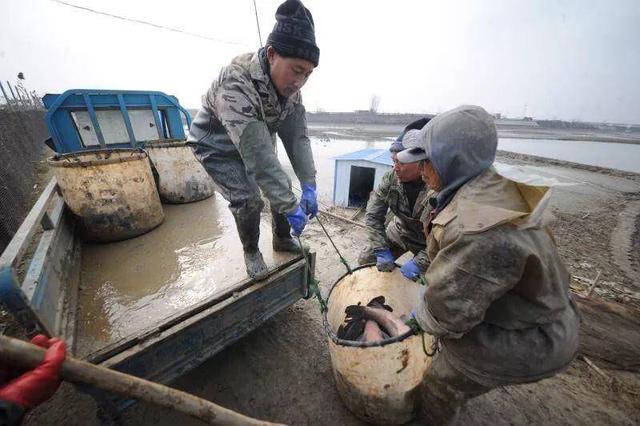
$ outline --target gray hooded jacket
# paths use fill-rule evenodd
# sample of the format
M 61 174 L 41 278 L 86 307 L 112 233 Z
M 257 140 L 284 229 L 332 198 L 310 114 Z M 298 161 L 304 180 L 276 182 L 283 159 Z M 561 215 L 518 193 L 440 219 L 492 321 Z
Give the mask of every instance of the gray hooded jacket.
M 545 208 L 549 198 L 548 188 L 531 186 L 509 180 L 497 174 L 490 165 L 495 157 L 497 139 L 492 117 L 479 107 L 460 107 L 435 118 L 424 129 L 426 153 L 441 177 L 443 188 L 439 195 L 437 214 L 430 224 L 427 247 L 431 263 L 426 273 L 427 289 L 417 311 L 418 324 L 428 333 L 442 338 L 443 354 L 454 367 L 477 382 L 491 386 L 532 381 L 551 376 L 568 365 L 575 356 L 578 345 L 579 317 L 569 291 L 569 275 L 558 254 L 550 231 L 545 225 Z

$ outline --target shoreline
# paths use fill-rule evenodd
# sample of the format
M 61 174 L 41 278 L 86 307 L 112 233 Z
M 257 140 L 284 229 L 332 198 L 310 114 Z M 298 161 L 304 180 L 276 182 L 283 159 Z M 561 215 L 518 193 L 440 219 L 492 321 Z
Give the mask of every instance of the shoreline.
M 497 125 L 498 137 L 516 139 L 537 139 L 594 142 L 640 145 L 640 133 L 635 133 L 631 135 L 622 135 L 611 132 L 600 132 L 587 130 L 583 132 L 569 130 L 542 128 L 526 128 L 522 129 Z M 388 137 L 397 137 L 402 131 L 405 126 L 397 124 L 379 124 L 345 123 L 335 124 L 315 122 L 308 122 L 309 136 L 345 139 L 362 139 L 377 140 Z

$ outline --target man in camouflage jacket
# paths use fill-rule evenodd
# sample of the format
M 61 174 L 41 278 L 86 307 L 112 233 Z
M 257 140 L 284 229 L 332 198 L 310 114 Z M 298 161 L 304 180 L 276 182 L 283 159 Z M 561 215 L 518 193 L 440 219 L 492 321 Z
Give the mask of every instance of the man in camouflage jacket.
M 219 188 L 234 216 L 243 248 L 247 272 L 250 277 L 258 279 L 264 278 L 268 271 L 258 247 L 260 214 L 264 206 L 260 192 L 261 190 L 269 201 L 272 215 L 273 248 L 278 251 L 300 252 L 300 248 L 290 234 L 292 226 L 295 236 L 301 233 L 308 218 L 314 217 L 317 212 L 315 168 L 306 126 L 305 109 L 302 103 L 300 89 L 319 62 L 319 50 L 315 43 L 313 16 L 298 0 L 287 0 L 276 11 L 277 22 L 264 47 L 255 53 L 249 53 L 236 57 L 228 67 L 224 67 L 203 98 L 203 103 L 191 126 L 188 141 L 197 157 Z M 304 192 L 299 204 L 292 190 L 292 183 L 280 164 L 275 151 L 276 135 L 280 137 Z
M 360 253 L 359 264 L 376 263 L 379 271 L 391 271 L 395 266 L 395 259 L 410 251 L 415 256 L 400 268 L 406 278 L 413 280 L 426 271 L 429 264 L 428 256 L 426 252 L 426 241 L 421 220 L 432 210 L 428 200 L 436 194 L 428 188 L 421 179 L 417 164 L 400 164 L 396 158 L 397 152 L 415 146 L 419 130 L 410 130 L 402 135 L 402 139 L 395 142 L 390 149 L 394 163 L 394 168 L 385 174 L 368 202 L 365 218 L 369 233 L 369 245 Z M 389 210 L 393 211 L 393 217 L 387 226 L 386 217 Z

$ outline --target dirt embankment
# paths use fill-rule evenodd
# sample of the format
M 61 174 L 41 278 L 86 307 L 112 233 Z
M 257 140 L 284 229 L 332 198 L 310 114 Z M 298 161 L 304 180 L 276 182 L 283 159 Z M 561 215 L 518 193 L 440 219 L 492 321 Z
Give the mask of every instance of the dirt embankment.
M 34 187 L 38 182 L 39 176 L 45 173 L 46 165 L 43 161 L 46 149 L 43 141 L 49 136 L 44 121 L 44 111 L 37 110 L 23 111 L 0 110 L 0 253 L 3 251 L 29 210 L 39 191 L 41 185 Z

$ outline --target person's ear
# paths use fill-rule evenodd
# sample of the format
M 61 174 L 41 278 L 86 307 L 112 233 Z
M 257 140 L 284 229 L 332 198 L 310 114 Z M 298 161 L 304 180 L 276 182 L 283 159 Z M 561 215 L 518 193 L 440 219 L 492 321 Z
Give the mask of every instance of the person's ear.
M 276 54 L 276 53 L 275 49 L 271 46 L 268 46 L 266 52 L 267 58 L 270 64 L 271 64 Z

